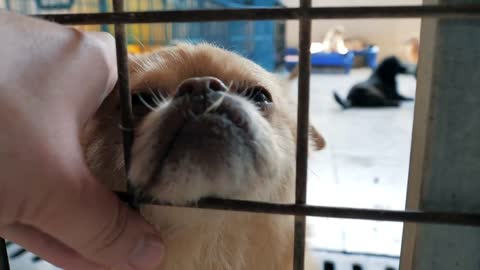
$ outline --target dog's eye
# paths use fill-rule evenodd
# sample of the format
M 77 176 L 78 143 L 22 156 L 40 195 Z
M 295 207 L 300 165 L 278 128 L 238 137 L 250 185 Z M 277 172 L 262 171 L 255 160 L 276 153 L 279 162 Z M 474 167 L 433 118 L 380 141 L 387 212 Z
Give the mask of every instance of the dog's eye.
M 250 100 L 258 106 L 262 108 L 263 107 L 267 106 L 272 103 L 272 96 L 264 87 L 258 86 L 250 88 L 246 90 L 244 95 Z
M 256 95 L 255 96 L 253 99 L 254 102 L 257 103 L 266 103 L 270 101 L 268 99 L 264 93 L 260 93 Z

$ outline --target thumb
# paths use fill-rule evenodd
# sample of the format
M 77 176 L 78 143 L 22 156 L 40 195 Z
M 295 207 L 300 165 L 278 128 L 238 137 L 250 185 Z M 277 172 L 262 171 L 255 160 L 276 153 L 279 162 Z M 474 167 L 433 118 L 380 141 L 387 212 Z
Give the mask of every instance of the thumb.
M 77 168 L 74 175 L 66 173 L 62 179 L 56 182 L 55 190 L 60 192 L 53 192 L 45 206 L 32 224 L 40 230 L 54 237 L 88 259 L 99 264 L 121 269 L 132 270 L 150 270 L 159 266 L 164 252 L 164 247 L 160 238 L 155 234 L 155 230 L 138 214 L 119 201 L 115 195 L 93 178 L 86 167 L 81 174 Z

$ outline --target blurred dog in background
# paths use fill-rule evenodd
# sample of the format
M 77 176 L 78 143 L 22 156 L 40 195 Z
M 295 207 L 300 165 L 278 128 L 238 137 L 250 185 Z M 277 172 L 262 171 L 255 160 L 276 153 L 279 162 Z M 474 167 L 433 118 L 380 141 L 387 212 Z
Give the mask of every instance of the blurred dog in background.
M 408 68 L 401 63 L 399 59 L 394 56 L 390 56 L 383 60 L 369 78 L 365 81 L 354 85 L 350 90 L 346 99 L 341 98 L 336 92 L 333 93 L 336 102 L 345 109 L 352 107 L 394 107 L 399 106 L 401 101 L 413 101 L 413 98 L 405 97 L 399 93 L 396 77 L 399 74 L 406 74 L 411 73 Z

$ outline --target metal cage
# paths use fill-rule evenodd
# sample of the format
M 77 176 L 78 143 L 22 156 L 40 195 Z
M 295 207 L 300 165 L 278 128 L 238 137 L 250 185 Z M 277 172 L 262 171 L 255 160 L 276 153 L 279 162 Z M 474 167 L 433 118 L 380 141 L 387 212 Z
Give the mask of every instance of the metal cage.
M 236 52 L 260 65 L 271 72 L 280 65 L 283 59 L 284 47 L 281 42 L 285 40 L 285 34 L 283 30 L 285 22 L 281 21 L 268 20 L 266 21 L 240 21 L 208 22 L 185 22 L 127 25 L 128 53 L 134 53 L 150 51 L 159 47 L 171 45 L 183 40 L 187 40 L 192 43 L 209 42 L 226 49 Z M 275 0 L 255 0 L 251 1 L 233 0 L 140 0 L 125 2 L 124 11 L 180 10 L 205 9 L 240 9 L 265 7 L 269 8 L 282 6 Z M 112 2 L 105 0 L 19 0 L 0 0 L 0 9 L 4 5 L 7 9 L 26 14 L 59 14 L 63 13 L 108 12 L 113 9 Z M 79 26 L 82 30 L 114 32 L 113 26 L 106 24 L 99 25 Z
M 282 20 L 300 20 L 300 65 L 298 85 L 299 92 L 298 101 L 298 112 L 296 166 L 296 197 L 295 204 L 280 204 L 246 201 L 215 199 L 205 199 L 189 207 L 278 214 L 295 216 L 294 261 L 293 270 L 304 270 L 305 228 L 305 216 L 310 216 L 424 223 L 449 224 L 471 226 L 480 226 L 480 214 L 451 212 L 397 211 L 314 206 L 306 204 L 306 199 L 309 103 L 310 49 L 312 19 L 365 18 L 438 18 L 461 19 L 469 18 L 480 19 L 480 5 L 445 5 L 373 7 L 345 7 L 313 8 L 310 0 L 302 0 L 299 8 L 256 8 L 215 10 L 182 10 L 131 12 L 124 12 L 123 0 L 113 0 L 114 13 L 54 14 L 37 15 L 36 17 L 63 24 L 82 25 L 114 24 L 118 65 L 118 89 L 121 99 L 121 122 L 123 135 L 124 157 L 127 171 L 130 163 L 130 152 L 133 141 L 133 126 L 127 62 L 127 42 L 125 25 L 136 23 L 208 22 L 215 21 Z M 8 261 L 3 243 L 0 247 L 0 269 L 8 270 Z M 134 205 L 148 202 L 136 201 L 127 193 L 121 193 L 120 197 Z M 153 202 L 153 204 L 166 205 L 162 202 Z

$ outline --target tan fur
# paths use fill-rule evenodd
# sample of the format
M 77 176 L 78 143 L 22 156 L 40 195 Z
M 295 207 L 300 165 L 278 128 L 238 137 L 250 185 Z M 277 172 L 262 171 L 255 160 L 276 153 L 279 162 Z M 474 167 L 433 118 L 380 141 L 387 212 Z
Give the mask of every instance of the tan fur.
M 340 53 L 344 53 L 348 52 L 348 50 L 345 45 L 344 38 L 344 33 L 345 31 L 343 26 L 337 26 L 330 29 L 329 30 L 326 34 L 323 41 L 324 49 L 325 52 L 329 53 L 333 52 Z
M 418 64 L 419 54 L 419 46 L 420 44 L 418 38 L 415 38 L 415 37 L 408 40 L 405 45 L 405 55 L 408 61 L 413 64 Z
M 132 92 L 161 88 L 173 96 L 178 86 L 183 80 L 193 77 L 214 76 L 226 84 L 245 81 L 250 84 L 263 86 L 271 93 L 274 103 L 273 110 L 263 117 L 251 103 L 236 93 L 228 93 L 231 99 L 242 106 L 249 117 L 250 125 L 255 128 L 253 136 L 256 162 L 261 162 L 253 164 L 243 156 L 225 158 L 233 163 L 217 164 L 223 169 L 210 175 L 205 173 L 206 169 L 196 163 L 182 159 L 166 162 L 166 168 L 150 191 L 151 195 L 177 203 L 183 203 L 211 193 L 227 198 L 289 203 L 294 203 L 296 120 L 296 109 L 289 98 L 283 82 L 253 63 L 235 54 L 206 44 L 196 45 L 181 44 L 171 48 L 166 48 L 144 56 L 132 56 L 130 66 Z M 158 269 L 167 270 L 292 270 L 293 250 L 293 217 L 286 216 L 152 206 L 143 206 L 140 212 L 157 227 L 165 242 L 167 249 L 164 264 Z M 103 104 L 97 114 L 86 126 L 83 141 L 87 162 L 96 176 L 112 189 L 122 189 L 125 183 L 119 122 L 118 94 L 113 93 Z M 155 140 L 166 132 L 152 130 L 175 105 L 172 101 L 167 101 L 138 122 L 136 140 L 133 151 L 133 159 L 130 176 L 134 185 L 142 185 L 149 170 L 146 162 L 155 156 Z M 312 127 L 313 140 L 311 148 L 322 149 L 325 144 L 323 137 Z M 207 153 L 202 153 L 207 157 L 223 149 L 213 149 Z M 307 252 L 307 269 L 313 269 L 310 258 Z M 165 185 L 165 178 L 176 180 Z

